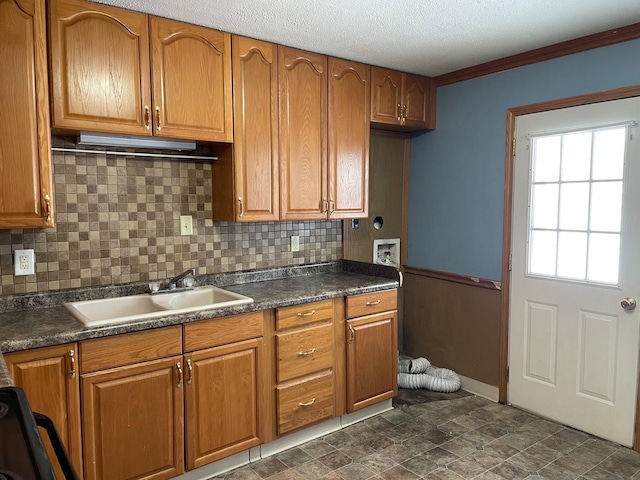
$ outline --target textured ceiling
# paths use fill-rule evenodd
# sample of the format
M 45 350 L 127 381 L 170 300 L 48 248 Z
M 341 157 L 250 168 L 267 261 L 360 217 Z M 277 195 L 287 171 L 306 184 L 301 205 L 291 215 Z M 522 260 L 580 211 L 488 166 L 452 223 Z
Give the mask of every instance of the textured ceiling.
M 309 0 L 98 0 L 103 3 L 185 21 L 255 38 L 367 63 L 430 76 L 435 76 L 525 51 L 602 31 L 640 22 L 640 0 L 327 0 L 323 1 Z

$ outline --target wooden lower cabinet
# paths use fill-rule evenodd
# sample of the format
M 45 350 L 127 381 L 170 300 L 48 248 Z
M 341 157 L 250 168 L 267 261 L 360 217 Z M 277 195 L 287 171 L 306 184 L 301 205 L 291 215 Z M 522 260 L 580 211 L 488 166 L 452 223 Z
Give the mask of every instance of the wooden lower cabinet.
M 83 402 L 82 418 L 85 460 L 85 480 L 159 480 L 171 478 L 184 473 L 184 445 L 182 355 L 81 375 Z
M 186 380 L 185 392 L 186 410 L 186 449 L 187 469 L 190 470 L 261 444 L 261 416 L 260 409 L 262 366 L 262 338 L 248 340 L 185 354 Z
M 25 391 L 32 411 L 44 414 L 52 420 L 79 477 L 82 478 L 82 448 L 81 443 L 79 378 L 76 372 L 75 363 L 77 352 L 77 343 L 4 354 L 10 375 L 16 385 Z M 56 458 L 46 434 L 42 434 L 49 458 Z M 59 465 L 54 461 L 54 471 L 57 478 L 64 478 Z
M 347 412 L 352 412 L 396 396 L 398 391 L 397 382 L 397 311 L 394 310 L 348 319 L 346 325 Z M 371 304 L 372 308 L 379 308 L 391 295 L 395 298 L 395 290 L 383 294 L 375 300 L 366 300 L 371 294 L 348 298 L 347 311 L 357 311 L 355 306 L 349 305 L 359 297 Z M 397 306 L 393 301 L 393 307 Z

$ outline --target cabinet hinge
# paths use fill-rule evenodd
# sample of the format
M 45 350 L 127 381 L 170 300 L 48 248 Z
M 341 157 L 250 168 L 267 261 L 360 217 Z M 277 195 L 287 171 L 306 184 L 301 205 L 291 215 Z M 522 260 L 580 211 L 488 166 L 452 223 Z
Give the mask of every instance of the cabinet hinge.
M 506 380 L 509 381 L 509 366 L 507 366 L 506 373 Z
M 508 265 L 508 270 L 511 271 L 512 271 L 512 254 L 509 254 Z
M 514 136 L 512 140 L 512 156 L 515 156 L 516 154 L 516 137 Z

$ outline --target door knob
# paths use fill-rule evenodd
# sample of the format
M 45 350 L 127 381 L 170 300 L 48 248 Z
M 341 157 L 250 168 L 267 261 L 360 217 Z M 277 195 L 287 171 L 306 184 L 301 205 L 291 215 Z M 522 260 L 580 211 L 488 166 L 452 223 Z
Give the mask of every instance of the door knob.
M 630 297 L 627 297 L 621 301 L 621 305 L 624 310 L 627 311 L 633 311 L 636 307 L 637 303 L 635 299 Z

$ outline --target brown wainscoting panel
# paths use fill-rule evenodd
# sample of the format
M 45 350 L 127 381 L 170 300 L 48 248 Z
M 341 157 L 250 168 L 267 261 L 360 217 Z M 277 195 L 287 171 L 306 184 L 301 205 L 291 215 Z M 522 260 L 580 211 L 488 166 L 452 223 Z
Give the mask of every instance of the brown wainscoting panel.
M 435 366 L 448 368 L 463 376 L 494 386 L 499 386 L 500 319 L 501 291 L 439 278 L 434 278 L 409 272 L 409 267 L 405 276 L 404 293 L 404 339 L 403 352 L 412 357 L 424 356 Z

